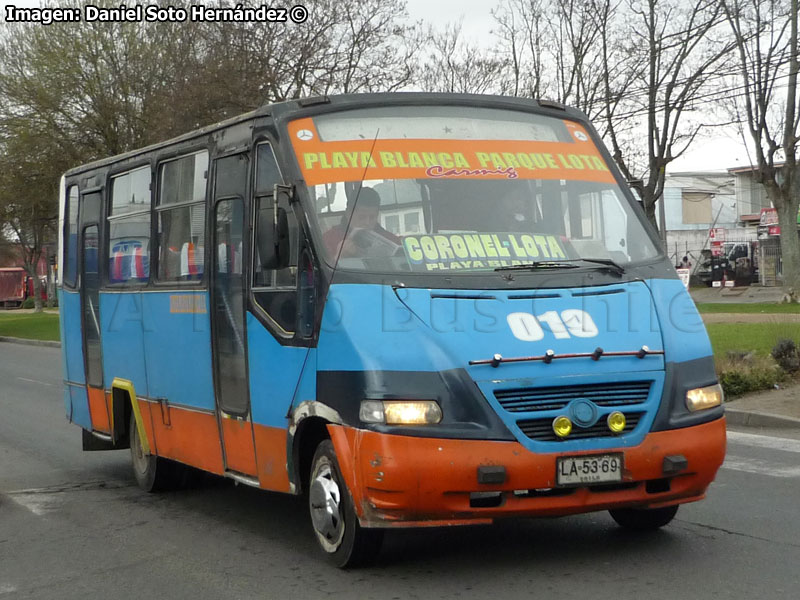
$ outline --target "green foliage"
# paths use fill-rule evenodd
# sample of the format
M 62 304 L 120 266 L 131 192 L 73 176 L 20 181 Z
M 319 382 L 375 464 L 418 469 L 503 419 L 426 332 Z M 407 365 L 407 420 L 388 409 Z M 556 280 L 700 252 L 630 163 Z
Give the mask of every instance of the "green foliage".
M 800 338 L 800 323 L 735 323 L 709 324 L 707 328 L 712 342 L 719 380 L 727 396 L 734 397 L 753 392 L 772 388 L 800 370 L 800 354 L 794 341 L 786 337 Z M 747 340 L 746 350 L 742 350 L 742 340 Z
M 786 378 L 786 374 L 769 358 L 750 354 L 732 353 L 732 355 L 722 359 L 716 359 L 718 377 L 727 397 L 735 397 L 752 392 L 771 389 Z
M 35 299 L 32 297 L 27 297 L 23 302 L 21 306 L 22 309 L 31 309 L 35 308 Z
M 800 339 L 800 323 L 794 322 L 781 322 L 777 316 L 775 322 L 763 323 L 715 323 L 706 325 L 715 357 L 725 356 L 727 352 L 735 350 L 744 350 L 760 356 L 769 356 L 772 349 L 778 339 L 785 338 Z

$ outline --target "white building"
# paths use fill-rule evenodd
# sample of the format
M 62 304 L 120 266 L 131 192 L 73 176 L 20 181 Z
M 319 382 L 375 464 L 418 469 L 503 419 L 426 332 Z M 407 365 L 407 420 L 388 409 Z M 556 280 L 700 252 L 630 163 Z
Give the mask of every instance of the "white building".
M 663 197 L 666 228 L 667 253 L 677 264 L 686 254 L 694 264 L 700 257 L 700 251 L 710 247 L 709 232 L 712 228 L 725 229 L 729 239 L 749 239 L 750 234 L 740 224 L 735 181 L 735 177 L 730 172 L 692 172 L 672 173 L 667 175 Z M 755 229 L 751 235 L 755 240 Z

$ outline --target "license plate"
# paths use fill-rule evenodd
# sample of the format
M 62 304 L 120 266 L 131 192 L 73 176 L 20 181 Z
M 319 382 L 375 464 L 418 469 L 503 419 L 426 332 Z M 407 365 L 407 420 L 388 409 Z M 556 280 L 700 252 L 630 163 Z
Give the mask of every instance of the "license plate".
M 622 478 L 623 455 L 620 453 L 588 456 L 563 457 L 557 459 L 557 485 L 562 486 L 616 482 L 620 482 Z

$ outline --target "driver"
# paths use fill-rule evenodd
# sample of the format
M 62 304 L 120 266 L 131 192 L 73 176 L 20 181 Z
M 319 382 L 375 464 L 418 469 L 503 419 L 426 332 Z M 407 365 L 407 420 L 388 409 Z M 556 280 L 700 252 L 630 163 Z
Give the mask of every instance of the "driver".
M 400 241 L 398 237 L 381 226 L 379 220 L 380 196 L 374 189 L 367 187 L 362 187 L 358 196 L 348 199 L 346 211 L 339 224 L 327 231 L 323 236 L 324 244 L 332 256 L 336 257 L 339 253 L 339 249 L 347 232 L 347 238 L 341 251 L 341 257 L 349 258 L 369 255 L 369 247 L 364 247 L 359 244 L 357 230 L 365 230 L 378 235 L 399 246 Z M 350 219 L 349 231 L 347 230 L 348 219 Z
M 527 187 L 515 185 L 507 190 L 500 202 L 495 224 L 497 231 L 510 232 L 532 232 L 534 222 L 541 222 L 541 214 L 531 197 Z

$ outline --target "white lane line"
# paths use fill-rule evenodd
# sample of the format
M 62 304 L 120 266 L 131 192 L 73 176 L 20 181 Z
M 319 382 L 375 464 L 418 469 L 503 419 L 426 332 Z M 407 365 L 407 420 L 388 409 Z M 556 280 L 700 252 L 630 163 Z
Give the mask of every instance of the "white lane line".
M 26 382 L 35 383 L 51 387 L 60 387 L 53 384 L 38 380 L 30 379 L 22 377 L 17 377 L 18 380 L 21 380 Z
M 773 462 L 757 459 L 745 458 L 728 455 L 721 468 L 725 469 L 756 474 L 782 478 L 800 478 L 800 466 L 785 466 L 777 465 Z
M 740 444 L 753 447 L 757 447 L 777 450 L 791 452 L 800 453 L 800 440 L 774 437 L 734 431 L 727 431 L 727 440 L 735 444 Z

